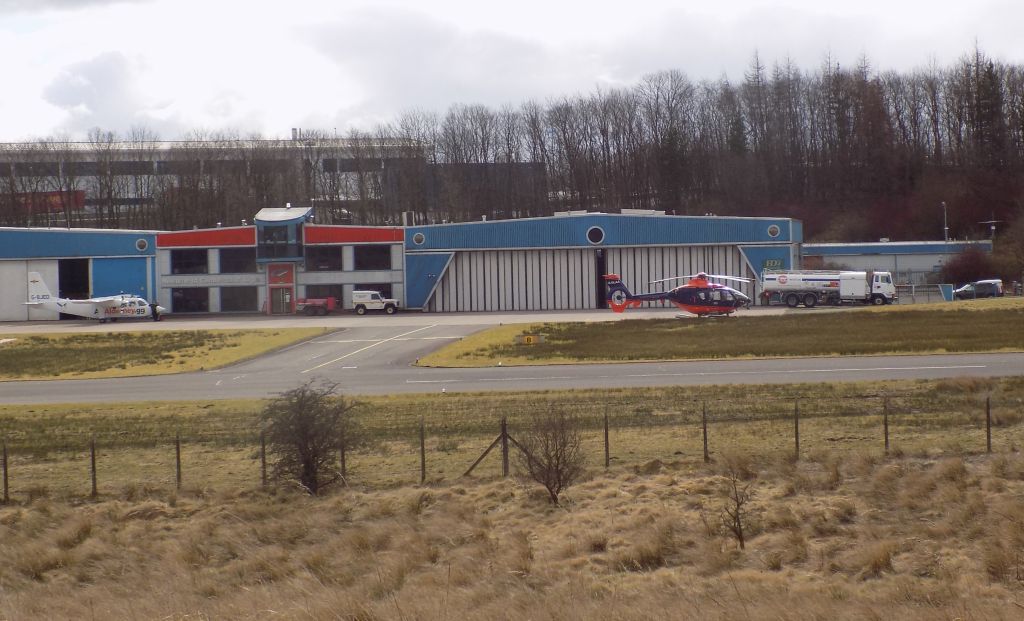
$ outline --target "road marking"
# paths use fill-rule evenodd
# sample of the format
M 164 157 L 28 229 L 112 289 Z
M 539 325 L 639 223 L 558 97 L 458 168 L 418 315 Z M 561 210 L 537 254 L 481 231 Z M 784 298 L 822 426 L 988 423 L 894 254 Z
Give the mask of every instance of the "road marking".
M 428 340 L 457 340 L 464 337 L 458 336 L 433 336 L 431 337 L 397 338 L 383 339 L 386 341 L 405 341 Z M 324 341 L 326 340 L 315 341 L 315 343 L 346 344 L 368 342 L 381 342 L 382 339 L 349 339 L 351 340 L 336 340 Z
M 437 324 L 426 326 L 386 339 L 375 342 L 367 346 L 339 357 L 302 371 L 301 374 L 307 373 L 331 364 L 367 350 L 378 345 L 391 341 L 398 340 L 411 334 L 436 327 Z
M 584 379 L 602 379 L 620 377 L 643 378 L 670 377 L 693 377 L 739 375 L 793 374 L 802 373 L 828 373 L 851 372 L 886 371 L 942 370 L 983 369 L 988 365 L 954 365 L 950 366 L 924 366 L 890 367 L 847 368 L 833 369 L 815 369 L 736 371 L 638 374 L 585 376 L 553 376 L 462 379 L 414 380 L 406 380 L 406 384 L 435 384 L 469 382 L 473 381 L 490 382 L 553 380 Z

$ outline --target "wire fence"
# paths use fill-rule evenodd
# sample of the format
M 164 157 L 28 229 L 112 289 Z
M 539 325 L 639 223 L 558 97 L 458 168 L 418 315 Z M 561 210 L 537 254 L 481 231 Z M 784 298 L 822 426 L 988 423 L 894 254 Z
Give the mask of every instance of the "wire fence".
M 631 468 L 641 470 L 654 461 L 697 465 L 730 450 L 803 459 L 828 455 L 838 459 L 853 453 L 928 455 L 965 454 L 1015 450 L 1024 443 L 1024 406 L 1019 398 L 994 399 L 985 395 L 910 392 L 890 395 L 862 394 L 823 399 L 763 398 L 738 402 L 727 399 L 689 400 L 669 409 L 606 395 L 601 403 L 584 398 L 549 405 L 572 415 L 581 437 L 581 446 L 590 470 Z M 80 425 L 62 425 L 50 429 L 1 427 L 3 503 L 46 497 L 114 496 L 132 498 L 175 490 L 203 493 L 248 489 L 277 483 L 266 478 L 268 457 L 255 419 L 215 420 L 171 431 L 168 423 L 93 429 Z M 507 434 L 513 437 L 528 427 L 533 411 L 545 405 L 528 402 L 505 411 L 482 409 L 471 414 L 432 412 L 430 417 L 412 412 L 360 417 L 362 443 L 357 449 L 339 452 L 335 466 L 349 484 L 376 487 L 459 481 L 477 460 Z M 472 471 L 473 477 L 498 477 L 517 471 L 517 456 L 505 449 L 486 456 Z

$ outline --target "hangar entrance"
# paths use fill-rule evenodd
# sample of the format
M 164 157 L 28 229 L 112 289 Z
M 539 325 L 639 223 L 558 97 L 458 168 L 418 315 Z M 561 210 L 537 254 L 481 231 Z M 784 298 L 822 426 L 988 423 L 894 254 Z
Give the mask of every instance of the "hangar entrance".
M 606 297 L 606 285 L 603 276 L 608 273 L 605 254 L 603 249 L 597 249 L 595 252 L 595 300 L 596 308 L 601 309 L 608 309 Z
M 58 259 L 58 296 L 70 299 L 87 299 L 91 297 L 90 287 L 89 258 L 81 259 Z M 81 320 L 78 316 L 61 313 L 58 318 L 65 319 Z

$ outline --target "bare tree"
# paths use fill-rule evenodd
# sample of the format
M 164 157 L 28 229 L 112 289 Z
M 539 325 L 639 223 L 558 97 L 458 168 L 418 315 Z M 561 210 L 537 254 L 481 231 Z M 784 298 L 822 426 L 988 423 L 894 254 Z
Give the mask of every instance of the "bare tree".
M 530 426 L 518 441 L 521 454 L 519 458 L 520 464 L 530 478 L 544 486 L 548 493 L 551 504 L 558 505 L 560 493 L 577 481 L 584 471 L 585 458 L 581 451 L 580 421 L 574 416 L 563 411 L 536 413 L 530 420 Z
M 317 386 L 311 381 L 283 393 L 267 403 L 261 415 L 269 451 L 274 457 L 273 471 L 276 478 L 296 480 L 310 495 L 317 495 L 324 489 L 342 480 L 341 470 L 337 467 L 340 451 L 357 445 L 361 436 L 352 416 L 359 403 L 335 395 L 336 385 L 327 383 Z
M 745 525 L 748 519 L 749 511 L 748 505 L 753 496 L 752 481 L 748 479 L 752 476 L 742 459 L 726 459 L 724 475 L 725 479 L 722 491 L 725 500 L 721 510 L 722 527 L 735 537 L 741 550 L 745 548 Z

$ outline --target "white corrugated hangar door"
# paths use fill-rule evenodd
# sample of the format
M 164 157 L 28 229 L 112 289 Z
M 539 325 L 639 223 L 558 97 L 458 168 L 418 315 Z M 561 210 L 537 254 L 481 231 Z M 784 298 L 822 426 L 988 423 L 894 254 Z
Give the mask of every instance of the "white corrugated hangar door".
M 58 295 L 58 261 L 51 259 L 0 261 L 0 291 L 5 292 L 0 298 L 0 321 L 53 320 L 58 319 L 58 313 L 26 306 L 28 291 L 27 274 L 34 271 L 40 274 L 53 295 Z
M 669 290 L 686 282 L 682 280 L 651 284 L 651 281 L 690 275 L 700 272 L 750 278 L 751 275 L 737 246 L 729 245 L 606 248 L 608 273 L 618 273 L 632 293 L 642 293 Z M 716 281 L 741 291 L 747 295 L 753 297 L 753 284 L 722 280 Z M 662 303 L 645 303 L 644 307 L 661 307 Z
M 431 312 L 441 312 L 596 309 L 596 294 L 595 251 L 590 249 L 553 249 L 549 250 L 506 250 L 457 252 L 427 306 Z

